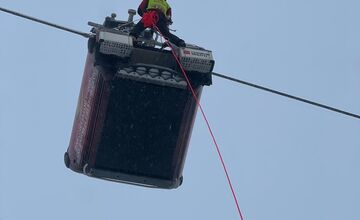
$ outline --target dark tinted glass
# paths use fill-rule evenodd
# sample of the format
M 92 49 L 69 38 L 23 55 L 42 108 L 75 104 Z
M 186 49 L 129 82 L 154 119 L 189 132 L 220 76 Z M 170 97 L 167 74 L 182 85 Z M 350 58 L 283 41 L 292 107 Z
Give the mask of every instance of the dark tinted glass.
M 96 158 L 96 168 L 109 170 L 131 174 L 172 180 L 173 176 L 175 160 L 177 160 L 175 149 L 177 144 L 181 122 L 184 112 L 186 102 L 189 97 L 189 92 L 186 90 L 123 79 L 113 81 L 113 89 L 111 95 L 101 139 Z

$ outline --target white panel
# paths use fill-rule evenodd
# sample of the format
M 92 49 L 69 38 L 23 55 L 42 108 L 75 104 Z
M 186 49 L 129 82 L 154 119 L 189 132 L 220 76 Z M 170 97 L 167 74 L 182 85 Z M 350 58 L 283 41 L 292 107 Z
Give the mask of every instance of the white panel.
M 132 46 L 132 41 L 131 37 L 125 35 L 117 34 L 109 32 L 100 32 L 99 35 L 99 39 L 106 41 L 110 41 L 119 43 L 126 44 Z

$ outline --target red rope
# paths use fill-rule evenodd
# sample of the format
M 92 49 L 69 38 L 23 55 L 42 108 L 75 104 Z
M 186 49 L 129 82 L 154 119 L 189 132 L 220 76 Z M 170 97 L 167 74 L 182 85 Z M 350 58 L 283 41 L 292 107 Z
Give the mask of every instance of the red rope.
M 143 24 L 145 28 L 152 27 L 159 21 L 159 16 L 157 12 L 158 11 L 151 11 L 144 13 L 141 21 Z
M 221 153 L 219 145 L 218 145 L 214 134 L 212 130 L 209 122 L 197 96 L 183 67 L 180 61 L 171 44 L 166 40 L 166 44 L 170 47 L 173 55 L 175 59 L 179 65 L 184 76 L 188 84 L 194 98 L 201 112 L 211 136 L 216 148 L 219 157 L 223 168 L 230 188 L 236 205 L 237 210 L 241 220 L 244 220 L 243 215 L 240 208 L 231 180 Z M 166 39 L 161 32 L 158 27 L 154 24 L 154 28 L 159 32 L 162 37 Z

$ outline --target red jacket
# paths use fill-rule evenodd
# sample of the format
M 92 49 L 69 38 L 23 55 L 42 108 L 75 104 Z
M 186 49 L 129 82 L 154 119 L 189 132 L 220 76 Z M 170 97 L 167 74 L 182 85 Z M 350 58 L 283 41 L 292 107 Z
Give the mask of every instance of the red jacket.
M 145 13 L 148 6 L 148 0 L 143 0 L 139 6 L 138 9 L 138 14 L 142 17 L 144 13 Z M 170 7 L 166 13 L 166 17 L 169 19 L 167 20 L 171 20 L 172 12 L 171 13 L 171 9 Z

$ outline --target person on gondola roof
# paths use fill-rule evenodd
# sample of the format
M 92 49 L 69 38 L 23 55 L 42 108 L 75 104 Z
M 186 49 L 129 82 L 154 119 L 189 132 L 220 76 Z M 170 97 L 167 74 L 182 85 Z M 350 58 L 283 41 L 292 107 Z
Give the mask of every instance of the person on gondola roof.
M 166 0 L 143 0 L 138 8 L 138 13 L 142 18 L 134 27 L 130 33 L 131 37 L 138 38 L 139 34 L 143 31 L 148 27 L 152 28 L 153 23 L 157 27 L 163 36 L 172 43 L 179 47 L 185 47 L 186 45 L 184 40 L 171 33 L 168 26 L 172 24 L 172 11 L 170 6 Z

